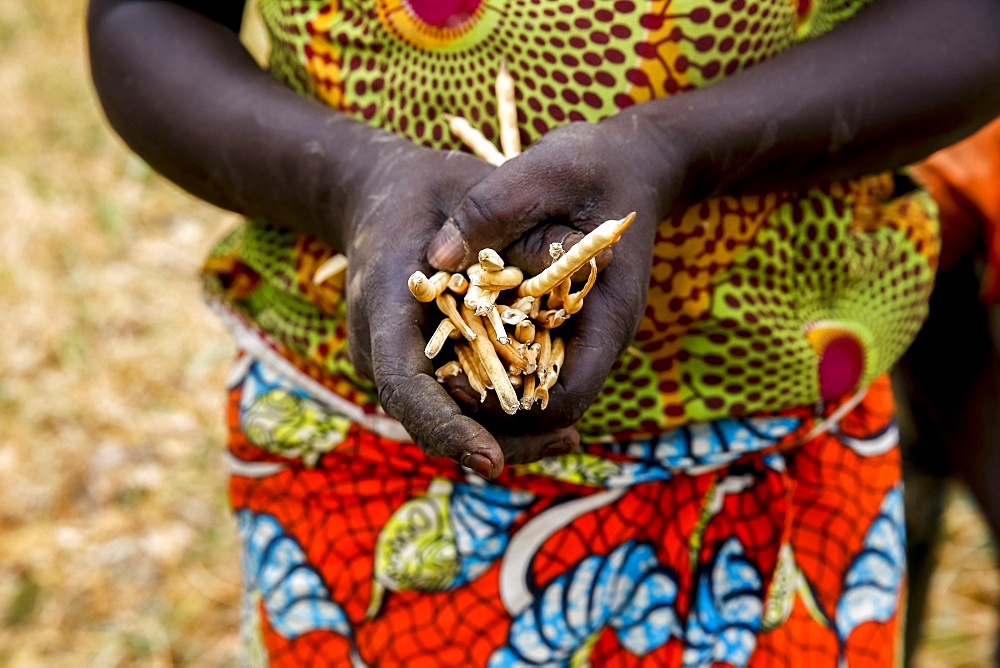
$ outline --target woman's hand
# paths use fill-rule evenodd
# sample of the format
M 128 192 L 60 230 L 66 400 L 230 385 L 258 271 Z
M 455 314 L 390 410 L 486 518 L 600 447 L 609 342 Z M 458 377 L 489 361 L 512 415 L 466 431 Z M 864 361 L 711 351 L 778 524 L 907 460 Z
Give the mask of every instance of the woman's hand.
M 474 185 L 494 171 L 490 165 L 467 154 L 429 150 L 400 139 L 386 139 L 367 179 L 351 194 L 343 236 L 349 262 L 347 295 L 350 352 L 357 369 L 375 381 L 384 409 L 401 423 L 427 454 L 449 457 L 490 478 L 498 475 L 504 464 L 537 460 L 544 456 L 567 453 L 578 441 L 572 428 L 507 436 L 493 434 L 478 422 L 466 416 L 445 389 L 436 381 L 430 361 L 422 354 L 426 342 L 428 306 L 414 299 L 407 286 L 408 276 L 417 270 L 428 271 L 424 262 L 427 246 L 448 215 Z M 477 408 L 469 397 L 465 403 L 472 412 Z
M 503 419 L 505 426 L 522 432 L 574 424 L 598 395 L 617 356 L 630 344 L 644 311 L 656 224 L 676 205 L 684 162 L 682 146 L 670 151 L 661 146 L 656 156 L 648 155 L 632 124 L 613 119 L 597 124 L 574 123 L 552 131 L 518 157 L 505 163 L 472 189 L 435 239 L 427 257 L 436 268 L 454 270 L 468 266 L 482 247 L 496 248 L 507 261 L 523 268 L 529 276 L 541 272 L 549 263 L 548 244 L 557 241 L 572 243 L 603 222 L 637 212 L 636 220 L 614 247 L 584 305 L 562 328 L 568 335 L 565 363 L 547 409 Z M 478 419 L 489 424 L 491 419 L 481 414 Z
M 88 28 L 93 79 L 109 122 L 134 151 L 170 180 L 212 204 L 316 236 L 350 257 L 349 315 L 353 358 L 376 382 L 387 409 L 428 453 L 450 457 L 489 477 L 497 476 L 506 461 L 524 461 L 571 448 L 577 438 L 572 429 L 505 439 L 507 460 L 493 435 L 463 413 L 432 376 L 421 335 L 423 308 L 406 290 L 407 275 L 420 265 L 430 238 L 468 190 L 493 168 L 470 156 L 430 151 L 299 95 L 262 70 L 244 49 L 237 34 L 244 0 L 224 0 L 210 5 L 186 1 L 90 0 Z

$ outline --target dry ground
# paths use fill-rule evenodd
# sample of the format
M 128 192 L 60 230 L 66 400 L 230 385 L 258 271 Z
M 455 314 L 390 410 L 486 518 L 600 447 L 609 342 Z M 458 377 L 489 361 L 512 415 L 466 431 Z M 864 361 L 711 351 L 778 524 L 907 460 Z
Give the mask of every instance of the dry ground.
M 195 275 L 202 255 L 234 218 L 190 199 L 148 171 L 106 130 L 87 79 L 83 35 L 83 2 L 0 0 L 0 383 L 0 666 L 223 666 L 236 664 L 239 578 L 232 524 L 225 511 L 225 477 L 221 463 L 223 384 L 233 345 L 200 301 Z M 947 543 L 934 587 L 933 608 L 919 666 L 984 666 L 998 625 L 994 611 L 1000 583 L 981 523 L 960 493 L 948 513 Z

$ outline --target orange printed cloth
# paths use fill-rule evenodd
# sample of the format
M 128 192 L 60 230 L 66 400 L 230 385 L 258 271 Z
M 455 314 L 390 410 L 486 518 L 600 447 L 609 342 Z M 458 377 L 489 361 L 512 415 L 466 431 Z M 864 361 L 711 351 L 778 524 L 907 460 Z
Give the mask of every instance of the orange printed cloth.
M 231 498 L 241 533 L 246 592 L 243 624 L 252 664 L 280 666 L 522 666 L 892 666 L 905 574 L 902 488 L 892 396 L 885 376 L 846 404 L 755 418 L 694 424 L 645 440 L 588 444 L 578 453 L 506 469 L 500 479 L 488 482 L 448 460 L 426 458 L 415 445 L 383 437 L 328 409 L 272 367 L 248 355 L 239 359 L 229 395 Z
M 941 257 L 941 268 L 946 269 L 962 255 L 981 247 L 986 265 L 982 281 L 982 296 L 987 303 L 1000 303 L 1000 203 L 1000 117 L 969 138 L 934 154 L 926 160 L 913 167 L 914 176 L 926 186 L 939 207 L 942 242 Z

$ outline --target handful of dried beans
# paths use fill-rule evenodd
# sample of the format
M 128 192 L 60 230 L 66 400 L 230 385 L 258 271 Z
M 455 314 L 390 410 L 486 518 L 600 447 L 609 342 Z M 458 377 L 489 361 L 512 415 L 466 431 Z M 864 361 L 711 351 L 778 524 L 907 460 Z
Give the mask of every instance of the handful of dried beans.
M 551 332 L 581 309 L 584 298 L 593 286 L 597 276 L 596 256 L 616 242 L 635 217 L 631 212 L 626 218 L 604 222 L 566 252 L 560 244 L 550 244 L 551 265 L 535 277 L 525 280 L 520 269 L 505 264 L 495 250 L 485 249 L 479 252 L 479 263 L 472 265 L 465 274 L 440 272 L 428 277 L 418 270 L 409 277 L 408 286 L 413 296 L 424 303 L 434 301 L 444 317 L 437 326 L 425 349 L 426 357 L 433 359 L 440 354 L 449 340 L 454 340 L 454 358 L 435 370 L 439 382 L 464 373 L 473 389 L 485 400 L 489 389 L 494 389 L 504 411 L 512 415 L 519 409 L 528 410 L 538 401 L 542 409 L 547 408 L 549 391 L 555 384 L 562 366 L 565 349 L 563 341 Z M 572 292 L 571 276 L 587 264 L 591 268 L 586 282 L 578 291 Z
M 519 268 L 506 266 L 496 251 L 484 248 L 479 254 L 479 263 L 471 266 L 466 275 L 438 272 L 429 278 L 419 271 L 411 275 L 407 284 L 417 300 L 435 303 L 444 315 L 424 350 L 428 358 L 436 358 L 448 340 L 453 338 L 455 358 L 436 369 L 438 381 L 464 373 L 473 389 L 485 400 L 489 388 L 495 390 L 503 410 L 512 415 L 519 409 L 528 410 L 538 401 L 543 409 L 547 408 L 549 390 L 554 386 L 563 363 L 565 348 L 563 340 L 550 333 L 580 309 L 597 276 L 596 256 L 616 242 L 635 217 L 634 212 L 622 219 L 605 221 L 566 252 L 559 243 L 550 245 L 551 265 L 540 274 L 525 281 Z M 521 153 L 516 111 L 514 82 L 504 63 L 500 64 L 495 87 L 498 111 L 500 151 L 462 117 L 448 116 L 449 127 L 476 155 L 497 166 Z M 589 264 L 591 270 L 582 289 L 572 293 L 571 276 Z

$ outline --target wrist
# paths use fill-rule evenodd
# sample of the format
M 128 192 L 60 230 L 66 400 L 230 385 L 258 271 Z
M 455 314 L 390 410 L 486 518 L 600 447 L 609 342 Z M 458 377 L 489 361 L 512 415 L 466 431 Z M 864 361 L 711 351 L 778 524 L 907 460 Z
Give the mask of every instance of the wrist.
M 710 189 L 706 175 L 709 170 L 709 162 L 701 149 L 703 144 L 697 140 L 696 130 L 680 110 L 678 104 L 664 104 L 668 100 L 658 100 L 629 107 L 618 114 L 603 121 L 614 133 L 619 150 L 623 151 L 637 178 L 656 195 L 655 204 L 656 220 L 663 220 L 674 212 L 690 205 L 707 195 Z

